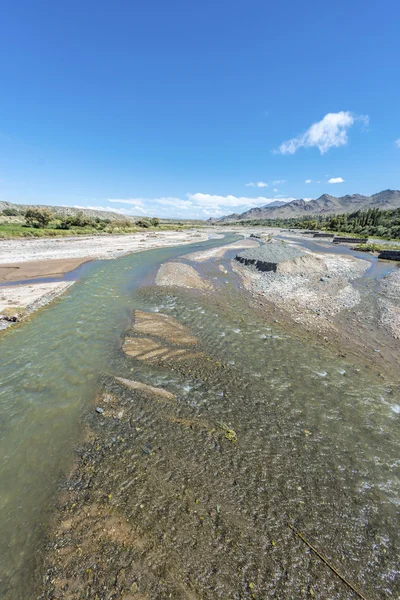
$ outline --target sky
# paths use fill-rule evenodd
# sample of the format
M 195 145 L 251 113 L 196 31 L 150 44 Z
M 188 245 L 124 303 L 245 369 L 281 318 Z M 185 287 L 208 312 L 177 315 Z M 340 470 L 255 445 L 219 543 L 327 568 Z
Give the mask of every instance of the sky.
M 396 0 L 338 0 L 329 3 L 314 0 L 269 2 L 265 0 L 152 0 L 25 1 L 16 0 L 2 4 L 0 28 L 0 200 L 21 203 L 90 207 L 127 214 L 183 218 L 210 218 L 241 211 L 277 200 L 317 198 L 324 193 L 340 196 L 350 193 L 372 194 L 387 188 L 400 189 L 400 52 L 399 43 L 400 3 Z

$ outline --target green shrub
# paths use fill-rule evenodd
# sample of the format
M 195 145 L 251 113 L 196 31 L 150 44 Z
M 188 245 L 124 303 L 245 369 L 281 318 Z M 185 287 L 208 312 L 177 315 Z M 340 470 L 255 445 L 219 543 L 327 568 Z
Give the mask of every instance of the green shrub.
M 2 213 L 5 216 L 17 216 L 21 213 L 15 208 L 7 208 L 3 210 Z
M 32 227 L 45 228 L 53 218 L 52 212 L 48 209 L 28 209 L 25 214 L 25 218 L 26 224 Z
M 142 228 L 149 228 L 151 224 L 150 221 L 151 220 L 146 219 L 142 218 L 144 219 L 139 219 L 136 223 L 136 225 Z

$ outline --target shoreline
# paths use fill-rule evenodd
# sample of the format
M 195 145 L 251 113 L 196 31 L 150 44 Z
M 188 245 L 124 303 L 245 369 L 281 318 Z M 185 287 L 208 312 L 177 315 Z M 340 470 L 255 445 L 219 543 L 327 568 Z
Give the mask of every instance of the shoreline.
M 23 320 L 65 292 L 76 280 L 64 281 L 60 279 L 85 264 L 95 260 L 110 260 L 122 256 L 157 248 L 189 244 L 195 241 L 205 241 L 216 232 L 208 231 L 201 232 L 194 229 L 182 231 L 166 231 L 111 236 L 106 238 L 97 236 L 74 237 L 59 239 L 49 238 L 28 240 L 24 239 L 0 240 L 0 283 L 7 284 L 0 287 L 0 331 L 6 329 L 12 325 Z M 31 281 L 35 279 L 51 279 L 57 277 L 56 281 Z M 20 284 L 26 280 L 26 285 Z
M 33 261 L 26 261 L 18 263 L 12 263 L 0 264 L 0 284 L 7 284 L 0 287 L 7 287 L 19 282 L 27 280 L 44 278 L 61 277 L 76 269 L 83 264 L 94 260 L 90 257 L 83 257 L 85 258 L 48 259 Z

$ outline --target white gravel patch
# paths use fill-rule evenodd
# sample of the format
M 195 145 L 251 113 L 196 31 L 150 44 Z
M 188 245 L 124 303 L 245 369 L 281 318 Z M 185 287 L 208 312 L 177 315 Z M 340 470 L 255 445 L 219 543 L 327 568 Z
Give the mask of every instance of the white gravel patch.
M 143 233 L 116 236 L 112 235 L 62 238 L 30 239 L 24 239 L 0 240 L 0 264 L 24 262 L 28 261 L 67 258 L 87 258 L 110 259 L 129 253 L 160 247 L 164 247 L 203 241 L 209 238 L 208 232 L 202 231 L 189 230 L 180 232 L 170 231 Z
M 323 259 L 327 267 L 327 271 L 331 277 L 337 277 L 342 276 L 350 279 L 354 279 L 363 275 L 366 270 L 370 267 L 370 261 L 342 255 L 326 254 L 318 254 L 318 256 Z
M 383 327 L 396 339 L 400 339 L 400 308 L 389 301 L 384 299 L 379 300 L 380 318 L 380 322 Z
M 389 298 L 397 299 L 400 300 L 400 269 L 391 273 L 381 280 L 380 285 L 380 290 L 383 294 Z
M 331 318 L 345 309 L 352 309 L 361 302 L 360 292 L 351 285 L 351 280 L 361 276 L 369 266 L 369 262 L 351 257 L 345 257 L 341 255 L 317 255 L 310 253 L 320 259 L 327 268 L 324 272 L 310 268 L 303 273 L 299 274 L 269 272 L 261 272 L 252 267 L 244 267 L 233 261 L 233 269 L 241 275 L 245 286 L 255 294 L 259 294 L 280 308 L 289 312 L 294 320 L 312 328 L 325 329 L 332 328 Z

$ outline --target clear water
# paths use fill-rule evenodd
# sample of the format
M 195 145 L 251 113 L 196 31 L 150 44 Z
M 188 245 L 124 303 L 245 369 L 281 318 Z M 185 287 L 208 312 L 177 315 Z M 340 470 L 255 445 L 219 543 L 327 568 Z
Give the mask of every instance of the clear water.
M 146 286 L 161 261 L 202 248 L 222 244 L 219 240 L 196 246 L 151 251 L 100 264 L 85 278 L 71 288 L 67 295 L 0 339 L 1 357 L 1 454 L 4 458 L 0 472 L 1 590 L 6 599 L 29 598 L 27 575 L 37 568 L 34 551 L 46 526 L 48 511 L 63 469 L 71 462 L 71 450 L 79 436 L 79 418 L 97 391 L 101 374 L 109 373 L 163 386 L 176 393 L 183 405 L 201 413 L 211 422 L 224 421 L 238 432 L 239 442 L 230 463 L 224 454 L 214 456 L 208 468 L 219 476 L 202 481 L 195 458 L 197 451 L 188 447 L 177 472 L 178 481 L 190 479 L 224 508 L 241 513 L 241 520 L 252 519 L 254 540 L 271 531 L 274 540 L 291 536 L 290 530 L 283 534 L 286 519 L 295 518 L 300 526 L 368 589 L 379 589 L 378 597 L 396 598 L 400 590 L 396 587 L 397 511 L 400 494 L 399 469 L 399 441 L 400 399 L 397 387 L 329 352 L 280 332 L 277 324 L 264 322 L 237 292 L 233 274 L 213 273 L 225 291 L 214 299 L 186 293 L 174 294 Z M 196 334 L 208 356 L 229 366 L 229 372 L 194 380 L 189 374 L 136 363 L 119 352 L 121 338 L 130 321 L 131 308 L 158 311 L 175 316 Z M 282 580 L 282 565 L 265 574 L 264 597 L 296 597 L 296 568 L 303 564 L 294 552 L 286 584 L 293 595 L 274 596 L 278 578 Z M 174 455 L 176 440 L 164 438 L 161 444 Z M 346 591 L 340 596 L 331 591 L 328 598 L 351 598 Z M 165 435 L 165 423 L 160 423 L 157 436 Z M 236 478 L 238 485 L 232 490 L 229 478 Z M 148 520 L 155 513 L 149 501 Z M 161 489 L 157 501 L 166 500 Z
M 27 575 L 36 567 L 35 549 L 42 534 L 50 499 L 63 470 L 71 461 L 71 451 L 79 436 L 79 415 L 96 393 L 100 375 L 106 370 L 111 356 L 118 352 L 122 335 L 129 323 L 134 305 L 133 290 L 149 276 L 163 260 L 236 240 L 238 236 L 228 236 L 223 240 L 210 240 L 204 243 L 169 249 L 158 249 L 98 263 L 60 299 L 42 310 L 29 320 L 4 332 L 0 338 L 0 532 L 0 597 L 15 598 L 26 598 Z

